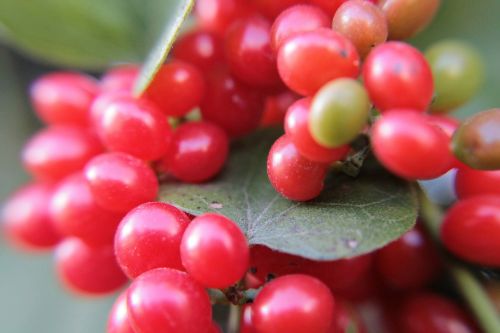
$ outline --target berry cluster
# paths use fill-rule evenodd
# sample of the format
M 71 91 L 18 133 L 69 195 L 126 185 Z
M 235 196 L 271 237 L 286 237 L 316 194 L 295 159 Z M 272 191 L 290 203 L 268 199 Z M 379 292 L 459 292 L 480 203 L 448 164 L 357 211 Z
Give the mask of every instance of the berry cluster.
M 402 40 L 414 36 L 430 22 L 439 6 L 440 0 L 198 0 L 195 8 L 196 28 L 177 39 L 170 59 L 162 67 L 141 97 L 131 93 L 139 72 L 136 65 L 124 65 L 111 69 L 98 81 L 83 74 L 68 72 L 49 73 L 32 84 L 31 99 L 36 113 L 47 126 L 30 139 L 22 153 L 23 166 L 35 178 L 9 199 L 3 211 L 4 231 L 15 244 L 36 250 L 55 249 L 56 272 L 65 285 L 80 294 L 103 295 L 115 292 L 133 280 L 117 299 L 109 317 L 108 333 L 215 333 L 221 330 L 212 320 L 212 304 L 207 289 L 219 289 L 233 304 L 245 303 L 241 318 L 241 333 L 333 333 L 366 332 L 365 326 L 352 302 L 388 298 L 380 304 L 388 332 L 451 332 L 446 328 L 457 327 L 457 332 L 478 332 L 473 322 L 455 302 L 423 289 L 442 277 L 442 263 L 433 244 L 420 223 L 401 238 L 376 252 L 349 259 L 318 262 L 256 246 L 251 247 L 236 223 L 221 215 L 209 213 L 194 217 L 158 199 L 159 179 L 167 176 L 182 182 L 199 183 L 211 180 L 222 170 L 229 154 L 229 142 L 264 126 L 281 125 L 285 132 L 269 150 L 267 170 L 271 184 L 282 196 L 295 201 L 308 201 L 319 196 L 331 166 L 355 153 L 351 145 L 360 135 L 370 137 L 370 145 L 377 160 L 394 175 L 410 180 L 434 179 L 458 168 L 455 184 L 460 199 L 448 212 L 440 232 L 445 246 L 458 257 L 479 265 L 500 267 L 500 146 L 499 142 L 500 108 L 484 112 L 462 124 L 447 114 L 468 101 L 481 85 L 482 63 L 475 50 L 463 42 L 445 41 L 430 47 L 425 54 Z M 247 296 L 248 289 L 261 289 L 255 297 Z

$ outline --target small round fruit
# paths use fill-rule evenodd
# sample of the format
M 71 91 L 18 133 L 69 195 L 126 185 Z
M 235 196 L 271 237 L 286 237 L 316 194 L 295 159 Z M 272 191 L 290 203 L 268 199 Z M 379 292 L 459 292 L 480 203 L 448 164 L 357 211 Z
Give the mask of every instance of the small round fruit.
M 222 36 L 226 33 L 229 26 L 238 19 L 246 17 L 255 11 L 251 7 L 246 0 L 197 0 L 194 13 L 196 17 L 196 20 L 200 27 L 206 30 L 216 33 Z
M 102 93 L 121 92 L 127 94 L 131 94 L 133 90 L 136 81 L 139 75 L 140 68 L 137 65 L 131 64 L 114 67 L 107 71 L 102 77 L 99 85 Z
M 206 332 L 212 321 L 211 316 L 212 312 L 210 300 L 205 289 L 190 277 L 187 273 L 167 268 L 157 268 L 141 275 L 132 283 L 127 292 L 127 306 L 131 323 L 136 332 L 147 333 L 170 332 L 195 333 Z
M 208 213 L 199 216 L 192 220 L 185 232 L 182 238 L 181 247 L 181 254 L 182 262 L 188 273 L 195 279 L 208 288 L 226 288 L 238 282 L 244 275 L 248 269 L 249 263 L 249 247 L 245 236 L 237 225 L 229 219 L 221 215 L 212 213 Z
M 366 91 L 360 83 L 354 79 L 343 78 L 332 81 L 323 86 L 316 94 L 312 100 L 311 109 L 309 116 L 309 129 L 312 136 L 318 143 L 326 147 L 334 148 L 347 144 L 356 138 L 366 125 L 368 120 L 371 105 Z
M 249 0 L 250 3 L 257 9 L 259 13 L 265 16 L 270 19 L 274 19 L 284 11 L 289 8 L 305 1 L 301 0 L 275 0 L 271 1 L 267 0 Z
M 455 178 L 455 189 L 457 196 L 461 199 L 463 199 L 475 196 L 489 194 L 496 195 L 500 195 L 500 170 L 484 171 L 471 169 L 466 167 L 458 169 Z
M 224 61 L 224 52 L 223 39 L 216 34 L 205 30 L 196 30 L 180 36 L 176 41 L 172 52 L 173 58 L 184 61 L 198 68 L 202 73 L 211 70 L 217 66 L 222 65 Z
M 310 3 L 317 6 L 321 8 L 331 17 L 333 17 L 336 12 L 341 5 L 347 1 L 348 0 L 309 0 Z
M 107 329 L 106 333 L 136 333 L 133 329 L 129 320 L 129 316 L 127 306 L 127 293 L 123 292 L 116 300 L 108 316 Z
M 275 95 L 267 96 L 265 102 L 264 111 L 260 122 L 260 126 L 264 127 L 271 126 L 283 126 L 285 115 L 288 109 L 294 102 L 298 100 L 299 96 L 288 90 L 284 91 Z
M 273 333 L 277 332 L 298 333 L 328 333 L 334 319 L 335 303 L 332 295 L 328 288 L 320 281 L 310 276 L 297 274 L 277 278 L 269 283 L 260 291 L 252 305 L 252 319 L 256 328 L 259 333 Z
M 500 267 L 500 243 L 498 240 L 500 236 L 500 196 L 476 196 L 458 201 L 452 208 L 448 210 L 441 228 L 441 238 L 445 246 L 453 253 L 461 258 L 474 263 L 487 266 Z
M 316 198 L 321 192 L 328 168 L 328 164 L 315 162 L 309 160 L 303 157 L 299 152 L 288 135 L 282 135 L 273 145 L 269 153 L 267 161 L 267 172 L 270 181 L 275 190 L 288 199 L 296 201 L 307 201 Z

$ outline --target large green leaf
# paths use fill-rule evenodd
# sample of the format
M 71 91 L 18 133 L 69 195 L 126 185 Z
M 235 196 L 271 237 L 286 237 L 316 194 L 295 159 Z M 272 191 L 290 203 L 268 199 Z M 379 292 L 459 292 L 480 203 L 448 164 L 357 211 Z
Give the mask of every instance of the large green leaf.
M 266 170 L 266 160 L 270 147 L 277 136 L 275 131 L 261 131 L 235 144 L 227 167 L 217 179 L 206 184 L 194 185 L 171 182 L 162 185 L 161 200 L 171 203 L 195 215 L 208 211 L 221 213 L 233 219 L 245 232 L 251 244 L 262 244 L 277 250 L 317 260 L 330 260 L 352 256 L 368 252 L 381 247 L 400 236 L 413 226 L 416 219 L 417 207 L 415 196 L 409 184 L 390 176 L 374 164 L 366 165 L 358 178 L 354 179 L 341 174 L 334 174 L 328 182 L 323 194 L 316 200 L 306 203 L 297 203 L 284 199 L 273 189 L 268 180 Z

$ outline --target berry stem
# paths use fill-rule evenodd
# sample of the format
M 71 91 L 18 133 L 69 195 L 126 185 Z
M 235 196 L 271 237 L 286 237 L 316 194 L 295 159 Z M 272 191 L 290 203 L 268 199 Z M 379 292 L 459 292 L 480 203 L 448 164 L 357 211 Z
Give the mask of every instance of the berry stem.
M 227 324 L 227 332 L 230 333 L 238 333 L 240 330 L 241 307 L 240 305 L 235 305 L 231 304 L 229 310 L 229 316 Z
M 491 333 L 500 332 L 500 319 L 492 302 L 480 281 L 467 269 L 462 265 L 454 261 L 448 256 L 444 255 L 443 257 L 447 262 L 447 268 L 463 298 L 466 302 L 473 313 L 478 323 L 485 333 Z M 419 199 L 421 212 L 421 216 L 428 230 L 436 241 L 439 242 L 439 230 L 442 220 L 444 214 L 440 207 L 431 202 L 422 189 L 419 189 Z

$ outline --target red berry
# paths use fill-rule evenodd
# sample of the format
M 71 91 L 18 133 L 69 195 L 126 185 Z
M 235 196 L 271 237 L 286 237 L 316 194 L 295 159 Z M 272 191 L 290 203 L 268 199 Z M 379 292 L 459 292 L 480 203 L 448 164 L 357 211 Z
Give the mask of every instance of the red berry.
M 229 141 L 227 136 L 223 130 L 216 126 L 208 122 L 190 122 L 183 124 L 177 128 L 174 134 L 168 150 L 162 162 L 164 168 L 178 179 L 184 182 L 203 182 L 212 178 L 218 174 L 223 167 L 227 159 L 229 148 Z
M 460 125 L 460 121 L 457 119 L 447 115 L 429 115 L 428 119 L 432 123 L 442 129 L 448 137 L 450 142 L 452 139 L 455 132 Z M 453 164 L 454 167 L 467 167 L 453 155 L 452 154 Z
M 50 127 L 42 130 L 33 136 L 25 146 L 22 152 L 22 158 L 24 167 L 37 179 L 52 181 L 57 181 L 83 168 L 89 159 L 102 152 L 102 148 L 97 138 L 85 130 L 77 127 L 61 126 L 56 127 Z
M 301 155 L 312 161 L 323 163 L 331 163 L 342 159 L 346 156 L 350 149 L 350 148 L 347 144 L 337 148 L 329 148 L 322 146 L 315 141 L 310 133 L 308 120 L 311 103 L 311 98 L 304 98 L 291 105 L 287 112 L 285 120 L 285 131 Z
M 106 333 L 136 333 L 131 326 L 127 307 L 127 296 L 126 292 L 122 292 L 116 300 L 108 316 L 107 329 Z
M 248 4 L 246 0 L 198 0 L 196 2 L 195 13 L 197 22 L 202 28 L 219 34 L 223 36 L 226 32 L 230 24 L 240 18 L 245 17 L 254 12 Z
M 185 232 L 181 244 L 181 254 L 182 262 L 188 273 L 206 287 L 213 288 L 226 288 L 238 282 L 244 275 L 248 269 L 249 263 L 249 250 L 247 241 L 245 236 L 236 224 L 232 221 L 224 216 L 212 213 L 208 213 L 197 217 L 190 223 Z
M 333 326 L 329 333 L 348 333 L 352 332 L 361 333 L 367 333 L 367 330 L 360 315 L 355 308 L 343 302 L 336 303 L 336 308 Z
M 208 88 L 206 96 L 201 106 L 201 112 L 204 120 L 210 121 L 221 127 L 229 136 L 233 138 L 243 136 L 250 133 L 258 127 L 263 110 L 263 97 L 260 93 L 237 81 L 226 72 L 218 72 L 212 74 L 208 80 Z
M 439 258 L 439 254 L 432 241 L 423 231 L 420 227 L 417 226 L 403 235 L 402 237 L 376 252 L 376 264 L 379 273 L 387 284 L 391 287 L 399 289 L 419 288 L 423 287 L 432 281 L 440 272 L 441 264 Z
M 205 93 L 205 84 L 203 76 L 199 70 L 191 64 L 179 60 L 175 60 L 162 66 L 147 89 L 144 93 L 145 98 L 155 103 L 160 109 L 164 113 L 169 116 L 179 117 L 185 115 L 194 108 L 200 105 Z
M 411 297 L 404 302 L 399 310 L 399 317 L 397 321 L 399 325 L 398 332 L 413 333 L 449 333 L 453 332 L 468 333 L 477 333 L 479 332 L 470 318 L 465 311 L 451 301 L 443 297 L 434 294 L 426 293 L 422 293 Z
M 41 77 L 32 84 L 30 92 L 30 96 L 35 110 L 38 116 L 47 124 L 68 124 L 82 126 L 88 125 L 88 110 L 94 98 L 98 92 L 98 86 L 96 81 L 92 78 L 82 74 L 70 72 L 55 72 Z
M 253 16 L 242 20 L 236 21 L 229 29 L 226 35 L 225 42 L 225 52 L 228 64 L 232 74 L 241 81 L 252 86 L 267 88 L 277 87 L 280 83 L 275 60 L 271 47 L 270 23 L 265 19 L 259 16 Z
M 313 31 L 319 28 L 329 28 L 331 20 L 322 10 L 315 6 L 307 5 L 296 5 L 285 10 L 277 17 L 272 26 L 271 35 L 272 40 L 271 42 L 273 50 L 278 51 L 280 47 L 287 38 L 301 32 L 309 31 Z
M 254 326 L 252 318 L 252 312 L 253 312 L 251 304 L 245 304 L 243 307 L 241 316 L 240 325 L 240 332 L 238 333 L 257 333 L 256 329 Z
M 288 90 L 287 90 L 276 95 L 268 96 L 265 102 L 264 110 L 260 124 L 262 126 L 272 126 L 276 125 L 283 126 L 285 115 L 288 109 L 299 97 L 294 93 Z
M 88 162 L 85 168 L 85 175 L 97 203 L 103 207 L 110 210 L 120 212 L 127 212 L 131 209 L 142 203 L 155 200 L 157 195 L 159 186 L 158 181 L 153 171 L 142 161 L 129 155 L 121 153 L 108 153 L 99 155 Z
M 313 31 L 308 31 L 295 34 L 282 43 L 277 56 L 278 70 L 282 79 L 289 88 L 298 93 L 304 95 L 312 95 L 325 84 L 330 81 L 338 78 L 345 77 L 355 78 L 358 74 L 359 70 L 359 57 L 353 44 L 343 36 L 332 30 L 324 28 L 320 28 Z
M 222 64 L 224 60 L 224 48 L 222 38 L 216 34 L 205 30 L 199 30 L 197 31 L 193 31 L 180 37 L 176 41 L 173 49 L 172 54 L 175 59 L 184 61 L 198 68 L 201 72 L 205 72 L 211 70 L 217 66 Z
M 68 177 L 61 182 L 56 189 L 52 198 L 50 208 L 51 215 L 59 230 L 66 236 L 72 236 L 77 237 L 92 245 L 103 245 L 112 243 L 117 226 L 121 219 L 122 215 L 108 211 L 97 204 L 86 180 L 83 174 L 79 172 Z
M 500 195 L 500 170 L 486 171 L 470 169 L 470 168 L 465 167 L 457 170 L 455 181 L 455 190 L 459 198 L 462 199 L 485 194 Z
M 460 201 L 448 210 L 441 228 L 441 237 L 444 244 L 450 251 L 461 258 L 478 264 L 487 266 L 500 267 L 500 223 L 500 196 L 491 196 L 475 196 Z
M 4 205 L 2 212 L 2 216 L 3 228 L 7 239 L 11 241 L 16 245 L 29 250 L 39 250 L 50 249 L 61 240 L 61 236 L 50 216 L 48 207 L 53 193 L 52 187 L 48 185 L 35 183 L 21 188 L 8 199 Z
M 171 205 L 159 202 L 151 202 L 140 205 L 127 214 L 123 219 L 116 233 L 115 244 L 115 253 L 119 264 L 127 276 L 132 279 L 145 272 L 152 269 L 162 267 L 172 268 L 183 270 L 180 255 L 180 247 L 182 236 L 190 220 L 183 212 Z
M 208 333 L 223 333 L 221 328 L 219 327 L 217 323 L 213 322 L 212 323 L 211 325 L 210 325 Z
M 382 111 L 398 108 L 406 108 L 415 109 L 423 112 L 427 109 L 432 99 L 434 90 L 432 73 L 429 65 L 420 51 L 406 43 L 400 42 L 388 42 L 378 46 L 371 51 L 363 66 L 363 80 L 370 97 L 376 107 Z
M 281 13 L 289 7 L 296 5 L 305 1 L 301 0 L 271 0 L 273 1 L 265 0 L 250 0 L 249 2 L 262 14 L 270 19 L 275 19 Z
M 252 319 L 256 328 L 259 333 L 273 333 L 277 332 L 298 333 L 327 333 L 332 325 L 334 313 L 334 300 L 328 288 L 318 280 L 312 277 L 305 275 L 288 275 L 274 280 L 267 284 L 260 292 L 257 296 L 252 306 L 253 311 L 252 315 Z
M 343 3 L 347 1 L 348 0 L 309 0 L 312 4 L 316 5 L 321 8 L 325 11 L 332 17 L 333 17 L 337 10 Z
M 444 131 L 430 122 L 427 116 L 413 110 L 402 110 L 392 110 L 384 114 L 375 124 L 372 129 L 372 147 L 377 158 L 384 166 L 397 175 L 409 179 L 431 179 L 443 175 L 451 168 L 453 161 L 449 148 L 449 138 Z
M 126 283 L 127 279 L 116 262 L 113 248 L 111 245 L 100 247 L 91 247 L 78 238 L 66 238 L 57 248 L 55 254 L 55 262 L 58 276 L 67 288 L 74 292 L 79 294 L 98 295 L 107 294 L 115 291 L 120 288 Z
M 154 160 L 158 159 L 164 155 L 167 149 L 171 136 L 171 130 L 164 115 L 152 104 L 143 100 L 138 100 L 130 96 L 120 96 L 115 93 L 106 103 L 98 104 L 94 103 L 92 112 L 94 125 L 99 136 L 104 144 L 110 151 L 123 152 L 145 160 Z M 102 111 L 97 110 L 98 107 L 104 107 Z
M 318 196 L 323 188 L 323 184 L 326 174 L 328 168 L 327 164 L 315 162 L 308 160 L 299 154 L 299 152 L 288 135 L 284 135 L 277 140 L 273 145 L 269 153 L 267 163 L 267 171 L 269 179 L 275 190 L 288 199 L 296 201 L 308 201 Z
M 169 332 L 196 333 L 207 332 L 211 324 L 211 306 L 209 297 L 203 287 L 196 282 L 186 273 L 166 268 L 158 268 L 147 272 L 138 277 L 129 288 L 127 294 L 127 305 L 132 325 L 136 332 L 149 333 Z
M 136 65 L 130 65 L 123 65 L 112 68 L 103 75 L 100 82 L 100 87 L 101 91 L 105 93 L 121 91 L 127 93 L 132 93 L 134 85 L 138 77 L 140 68 Z

